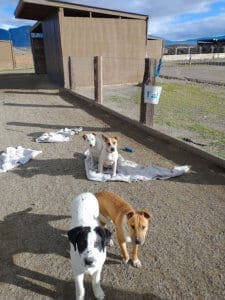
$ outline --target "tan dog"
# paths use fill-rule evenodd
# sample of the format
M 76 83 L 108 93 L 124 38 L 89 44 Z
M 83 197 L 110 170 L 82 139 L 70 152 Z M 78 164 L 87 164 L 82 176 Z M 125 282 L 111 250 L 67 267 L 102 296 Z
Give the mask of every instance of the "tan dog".
M 138 250 L 138 246 L 143 244 L 145 241 L 145 237 L 148 229 L 148 225 L 151 218 L 151 213 L 144 210 L 140 211 L 136 211 L 132 208 L 130 204 L 123 199 L 117 195 L 111 192 L 107 191 L 100 191 L 95 194 L 96 198 L 98 199 L 100 211 L 100 220 L 102 225 L 106 225 L 111 218 L 116 228 L 117 236 L 118 240 L 121 250 L 124 262 L 128 264 L 129 256 L 126 245 L 126 242 L 132 242 L 133 245 L 132 258 L 133 265 L 136 267 L 141 267 L 141 263 L 137 256 Z
M 101 153 L 100 154 L 98 162 L 98 171 L 99 173 L 103 173 L 103 168 L 106 167 L 106 168 L 111 167 L 112 169 L 112 176 L 116 176 L 117 168 L 118 156 L 117 143 L 118 139 L 115 135 L 115 137 L 110 137 L 103 135 L 102 136 L 102 140 L 103 140 Z

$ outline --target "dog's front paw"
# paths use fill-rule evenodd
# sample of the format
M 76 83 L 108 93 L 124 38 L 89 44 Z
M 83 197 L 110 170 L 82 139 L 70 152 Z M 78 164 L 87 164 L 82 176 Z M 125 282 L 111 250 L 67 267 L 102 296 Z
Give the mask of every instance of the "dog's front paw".
M 101 288 L 100 286 L 98 289 L 97 287 L 94 291 L 95 298 L 99 300 L 103 300 L 105 296 L 105 295 L 102 289 Z
M 129 260 L 129 256 L 127 259 L 122 258 L 124 259 L 122 260 L 124 264 L 128 264 Z
M 133 260 L 133 266 L 137 268 L 140 268 L 142 265 L 140 260 L 138 258 L 137 260 Z

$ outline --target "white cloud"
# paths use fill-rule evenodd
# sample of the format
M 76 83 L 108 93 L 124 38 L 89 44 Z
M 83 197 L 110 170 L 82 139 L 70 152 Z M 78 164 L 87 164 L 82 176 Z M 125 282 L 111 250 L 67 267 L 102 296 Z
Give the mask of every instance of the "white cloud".
M 174 23 L 172 18 L 158 18 L 151 21 L 149 26 L 149 30 L 152 35 L 159 35 L 167 39 L 174 40 L 184 40 L 192 38 L 198 38 L 206 36 L 212 36 L 216 35 L 225 34 L 224 22 L 225 18 L 225 13 L 222 13 L 216 16 L 210 17 L 195 21 L 189 21 L 184 23 L 178 26 Z
M 167 39 L 175 39 L 180 40 L 195 37 L 201 37 L 207 35 L 217 35 L 225 33 L 224 22 L 222 19 L 224 18 L 224 10 L 221 9 L 220 14 L 214 17 L 207 17 L 203 18 L 199 21 L 187 21 L 182 23 L 179 20 L 182 15 L 189 14 L 193 14 L 210 12 L 210 6 L 214 3 L 218 2 L 220 0 L 170 0 L 168 3 L 163 0 L 152 1 L 148 0 L 116 0 L 112 1 L 106 0 L 60 0 L 62 1 L 86 5 L 106 8 L 110 9 L 126 11 L 143 14 L 150 16 L 149 27 L 149 34 L 160 36 Z M 20 0 L 1 0 L 0 9 L 0 28 L 8 28 L 20 26 L 27 24 L 34 24 L 34 21 L 15 19 L 13 15 L 15 9 L 19 1 Z M 6 8 L 10 6 L 11 8 L 11 14 L 6 12 Z
M 29 20 L 16 19 L 14 16 L 14 11 L 19 1 L 20 0 L 9 0 L 11 1 L 5 0 L 0 0 L 1 1 L 0 8 L 0 28 L 5 29 L 7 29 L 20 26 L 34 24 L 34 22 Z
M 213 2 L 217 2 L 219 0 L 171 0 L 166 3 L 165 0 L 150 1 L 148 0 L 122 0 L 124 1 L 118 0 L 111 1 L 103 0 L 94 0 L 96 1 L 88 0 L 79 1 L 73 0 L 69 1 L 73 3 L 78 3 L 86 5 L 102 7 L 112 9 L 128 11 L 132 12 L 145 14 L 155 18 L 156 17 L 166 17 L 178 15 L 186 13 L 196 13 L 205 11 L 209 11 L 210 6 Z M 61 1 L 67 2 L 67 0 L 63 0 Z

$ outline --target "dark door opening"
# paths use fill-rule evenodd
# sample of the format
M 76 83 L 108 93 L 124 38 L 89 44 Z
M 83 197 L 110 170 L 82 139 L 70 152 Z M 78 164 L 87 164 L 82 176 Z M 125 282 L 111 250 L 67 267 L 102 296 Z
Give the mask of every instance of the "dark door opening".
M 45 74 L 47 73 L 46 66 L 45 53 L 44 48 L 44 44 L 43 37 L 31 37 L 32 49 L 34 62 L 35 72 L 37 74 Z

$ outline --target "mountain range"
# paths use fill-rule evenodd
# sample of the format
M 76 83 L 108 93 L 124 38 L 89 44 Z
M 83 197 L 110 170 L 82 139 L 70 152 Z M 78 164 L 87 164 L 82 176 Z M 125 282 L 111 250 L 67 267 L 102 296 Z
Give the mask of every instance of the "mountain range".
M 193 46 L 197 45 L 197 41 L 200 40 L 210 39 L 221 40 L 221 39 L 225 40 L 225 35 L 220 35 L 218 36 L 205 37 L 201 37 L 194 39 L 190 39 L 179 41 L 164 40 L 164 42 L 165 46 L 178 45 L 188 45 Z
M 30 47 L 30 34 L 29 29 L 30 31 L 31 26 L 20 26 L 22 27 L 12 28 L 8 30 L 2 29 L 0 27 L 0 40 L 11 40 L 14 47 Z

